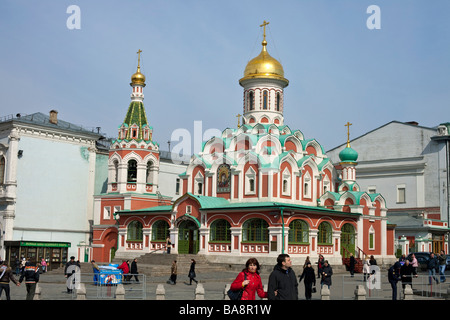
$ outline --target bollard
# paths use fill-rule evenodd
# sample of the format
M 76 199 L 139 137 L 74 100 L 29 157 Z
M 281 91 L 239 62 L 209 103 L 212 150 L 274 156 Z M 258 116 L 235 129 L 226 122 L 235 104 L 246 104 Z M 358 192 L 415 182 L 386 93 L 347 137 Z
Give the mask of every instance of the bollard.
M 403 289 L 404 299 L 402 300 L 414 300 L 413 295 L 413 291 L 411 285 L 405 285 L 405 288 Z
M 156 291 L 156 300 L 165 300 L 165 289 L 163 284 L 158 284 Z
M 366 291 L 364 287 L 364 285 L 357 285 L 355 291 L 354 290 L 355 296 L 355 300 L 366 300 Z
M 226 286 L 225 284 L 224 295 L 224 300 L 230 300 L 230 299 L 227 293 L 231 286 L 232 285 L 228 284 Z
M 116 300 L 125 300 L 125 291 L 124 287 L 122 283 L 119 283 L 117 286 L 116 290 L 115 295 Z
M 40 300 L 41 293 L 41 289 L 38 282 L 37 284 L 36 282 L 35 293 L 33 299 L 34 300 Z
M 203 285 L 204 284 L 198 283 L 195 292 L 195 300 L 204 300 L 205 291 Z
M 327 285 L 323 285 L 322 289 L 321 290 L 321 300 L 330 300 L 330 291 L 328 286 Z
M 86 300 L 86 288 L 84 283 L 80 283 L 79 286 L 79 287 L 76 291 L 77 296 L 76 299 L 79 300 Z

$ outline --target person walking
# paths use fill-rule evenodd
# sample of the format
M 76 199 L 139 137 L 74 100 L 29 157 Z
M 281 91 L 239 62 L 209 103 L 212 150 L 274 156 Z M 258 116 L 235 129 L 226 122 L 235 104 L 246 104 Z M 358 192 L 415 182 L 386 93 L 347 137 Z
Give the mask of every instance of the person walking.
M 439 267 L 439 263 L 437 259 L 433 253 L 430 254 L 430 259 L 427 264 L 427 268 L 429 276 L 429 285 L 433 284 L 432 283 L 432 279 L 436 280 L 436 284 L 439 284 L 439 281 L 437 277 L 436 276 L 436 271 Z
M 75 261 L 75 257 L 71 255 L 70 260 L 70 261 L 66 263 L 64 271 L 65 276 L 67 279 L 67 283 L 66 281 L 67 287 L 67 293 L 72 293 L 73 291 L 73 283 L 74 285 L 76 279 L 73 278 L 74 274 L 76 273 L 77 269 L 81 268 L 79 261 Z
M 0 267 L 0 297 L 1 299 L 2 292 L 5 291 L 6 297 L 7 300 L 11 300 L 10 297 L 10 286 L 9 284 L 11 280 L 14 283 L 18 286 L 20 286 L 20 284 L 15 278 L 13 274 L 12 269 L 8 267 L 7 261 L 5 259 Z
M 139 283 L 138 274 L 137 262 L 137 258 L 136 258 L 132 261 L 130 269 L 130 281 L 134 274 L 134 277 L 136 282 Z
M 400 272 L 401 265 L 398 261 L 388 269 L 388 280 L 391 285 L 392 291 L 392 300 L 397 300 L 397 284 L 400 279 L 401 281 Z
M 30 259 L 30 261 L 26 262 L 24 269 L 21 276 L 20 275 L 19 283 L 22 283 L 25 278 L 26 291 L 27 290 L 26 300 L 33 300 L 35 294 L 36 286 L 36 285 L 39 281 L 39 269 L 35 262 L 34 263 L 34 259 Z
M 414 254 L 412 254 L 411 257 L 411 264 L 413 269 L 413 273 L 414 277 L 418 278 L 418 268 L 419 266 L 418 261 Z
M 122 260 L 122 264 L 116 268 L 118 268 L 118 269 L 122 270 L 123 279 L 126 281 L 128 280 L 127 277 L 128 277 L 129 269 L 129 265 L 126 260 Z
M 171 250 L 172 242 L 171 244 L 170 237 L 167 237 L 166 242 L 166 250 L 167 254 L 170 254 Z
M 322 254 L 320 254 L 319 257 L 317 264 L 318 264 L 318 277 L 319 279 L 322 273 L 322 269 L 324 261 L 325 260 Z
M 256 258 L 251 258 L 247 260 L 245 267 L 238 275 L 229 288 L 233 291 L 243 290 L 241 300 L 256 300 L 256 293 L 261 298 L 267 298 L 268 296 L 267 292 L 264 291 L 260 274 L 260 264 Z
M 352 278 L 353 276 L 354 278 L 354 273 L 356 262 L 356 260 L 353 254 L 354 253 L 350 253 L 349 264 L 349 270 Z
M 188 276 L 190 280 L 189 285 L 192 285 L 192 281 L 196 282 L 194 283 L 198 283 L 199 282 L 195 279 L 196 275 L 195 270 L 196 261 L 193 259 L 191 259 L 191 263 L 190 268 L 188 275 Z
M 173 260 L 171 268 L 171 274 L 169 282 L 169 284 L 176 285 L 177 275 L 177 261 L 175 260 Z
M 333 271 L 331 266 L 329 265 L 328 260 L 325 260 L 323 265 L 321 277 L 322 277 L 321 282 L 321 287 L 323 287 L 323 285 L 328 285 L 326 286 L 331 287 L 332 282 L 331 278 L 333 274 Z
M 311 257 L 307 256 L 304 263 L 303 268 L 303 269 L 307 267 L 308 264 L 311 264 L 310 258 Z
M 367 280 L 370 274 L 370 264 L 369 260 L 366 255 L 363 266 L 363 276 L 364 282 Z
M 280 254 L 277 258 L 277 263 L 269 277 L 268 286 L 268 300 L 298 300 L 298 282 L 294 271 L 292 268 L 292 262 L 288 254 Z
M 306 300 L 311 300 L 312 296 L 312 293 L 316 291 L 312 288 L 316 286 L 316 279 L 314 270 L 312 266 L 310 261 L 305 267 L 302 274 L 299 279 L 299 283 L 300 282 L 304 279 L 305 295 Z
M 446 280 L 445 274 L 446 266 L 446 256 L 444 251 L 442 249 L 437 257 L 439 264 L 439 270 L 440 280 L 443 284 Z

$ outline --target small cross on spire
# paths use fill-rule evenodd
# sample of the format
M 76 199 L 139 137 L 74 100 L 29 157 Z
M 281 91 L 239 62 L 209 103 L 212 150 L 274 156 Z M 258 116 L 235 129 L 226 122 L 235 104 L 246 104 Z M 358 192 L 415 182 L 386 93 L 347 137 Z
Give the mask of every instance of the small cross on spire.
M 138 55 L 138 69 L 140 66 L 140 53 L 143 51 L 139 49 L 137 53 Z
M 266 22 L 264 19 L 263 24 L 260 25 L 260 27 L 263 27 L 263 41 L 267 40 L 266 39 L 266 25 L 270 24 L 268 23 L 270 22 Z
M 349 129 L 352 124 L 353 123 L 347 122 L 348 123 L 344 125 L 347 127 L 347 147 L 350 147 L 350 134 Z

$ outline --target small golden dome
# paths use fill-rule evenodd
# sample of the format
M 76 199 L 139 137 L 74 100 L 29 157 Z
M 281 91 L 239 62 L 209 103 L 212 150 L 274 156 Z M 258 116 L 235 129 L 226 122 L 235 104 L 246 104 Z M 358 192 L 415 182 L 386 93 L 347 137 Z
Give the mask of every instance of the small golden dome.
M 268 54 L 267 49 L 267 41 L 264 39 L 262 43 L 263 48 L 260 54 L 256 57 L 249 61 L 245 69 L 244 73 L 244 77 L 239 80 L 240 84 L 244 80 L 257 78 L 261 78 L 276 79 L 281 80 L 287 84 L 290 82 L 284 78 L 284 70 L 280 62 L 275 59 Z
M 137 72 L 132 75 L 131 80 L 131 84 L 129 85 L 140 85 L 145 86 L 145 77 L 140 71 L 140 66 L 138 66 L 137 71 Z

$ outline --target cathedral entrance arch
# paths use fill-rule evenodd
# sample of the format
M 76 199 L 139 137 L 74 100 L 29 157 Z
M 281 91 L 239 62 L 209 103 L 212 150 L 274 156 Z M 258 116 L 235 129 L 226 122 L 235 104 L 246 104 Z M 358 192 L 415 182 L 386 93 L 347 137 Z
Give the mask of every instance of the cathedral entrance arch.
M 186 215 L 179 219 L 178 224 L 178 254 L 197 254 L 199 250 L 199 225 L 198 221 L 194 218 L 189 217 Z
M 354 226 L 348 223 L 344 224 L 341 230 L 341 255 L 344 256 L 348 256 L 349 253 L 355 254 L 356 233 L 355 230 Z

